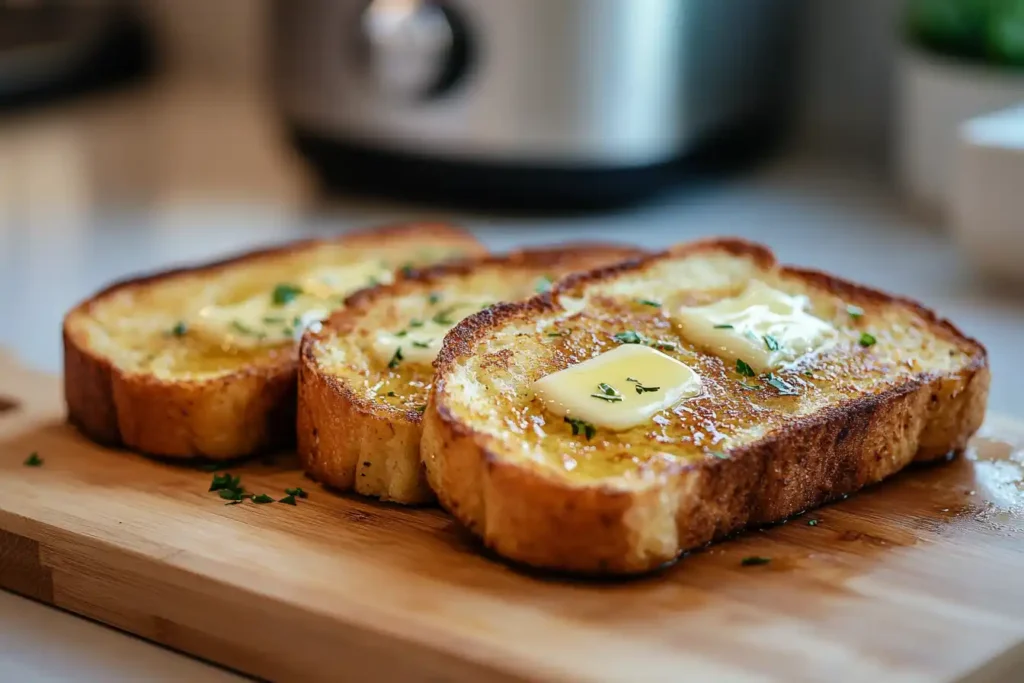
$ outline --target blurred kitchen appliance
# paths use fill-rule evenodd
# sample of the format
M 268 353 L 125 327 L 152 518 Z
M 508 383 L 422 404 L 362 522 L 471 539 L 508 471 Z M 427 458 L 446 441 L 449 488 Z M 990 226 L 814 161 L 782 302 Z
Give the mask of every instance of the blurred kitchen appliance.
M 56 97 L 123 82 L 148 72 L 153 62 L 151 36 L 135 0 L 0 0 L 0 108 L 23 104 L 32 104 Z
M 332 184 L 349 188 L 427 197 L 532 205 L 611 204 L 638 198 L 679 179 L 679 160 L 720 157 L 726 151 L 749 151 L 774 137 L 786 119 L 795 5 L 789 0 L 277 0 L 271 25 L 275 92 L 280 113 L 299 148 Z

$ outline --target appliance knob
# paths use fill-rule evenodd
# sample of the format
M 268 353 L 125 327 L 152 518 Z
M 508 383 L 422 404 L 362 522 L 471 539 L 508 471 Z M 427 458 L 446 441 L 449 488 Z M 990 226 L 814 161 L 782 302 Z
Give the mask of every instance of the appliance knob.
M 450 88 L 463 72 L 466 61 L 466 35 L 461 23 L 451 9 L 443 6 L 435 0 L 371 0 L 362 14 L 361 28 L 367 53 L 368 77 L 374 87 L 390 99 L 406 101 L 428 99 L 439 95 Z

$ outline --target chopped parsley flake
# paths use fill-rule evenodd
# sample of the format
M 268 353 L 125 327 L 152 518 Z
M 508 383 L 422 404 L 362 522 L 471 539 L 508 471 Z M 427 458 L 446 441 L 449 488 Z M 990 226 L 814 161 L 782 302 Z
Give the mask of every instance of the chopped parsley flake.
M 856 319 L 861 317 L 864 315 L 864 311 L 861 307 L 854 305 L 847 305 L 846 310 L 849 316 Z
M 564 417 L 564 421 L 572 426 L 572 433 L 574 436 L 582 433 L 588 441 L 596 434 L 596 428 L 592 424 L 582 420 L 566 417 Z
M 302 287 L 287 283 L 281 283 L 275 286 L 272 295 L 272 300 L 275 305 L 282 306 L 287 304 L 292 301 L 303 292 Z
M 799 393 L 794 387 L 770 372 L 766 379 L 767 383 L 778 391 L 780 395 L 791 396 L 799 395 Z
M 816 519 L 810 519 L 806 522 L 808 526 L 817 526 L 820 520 Z
M 417 413 L 422 414 L 425 412 L 426 408 L 426 404 L 419 404 L 421 405 L 414 406 L 414 409 Z
M 401 347 L 397 347 L 395 352 L 388 364 L 388 369 L 393 369 L 397 368 L 400 363 L 403 359 Z
M 738 381 L 739 385 L 746 390 L 755 391 L 761 389 L 760 385 L 749 384 L 749 383 L 742 381 Z
M 780 349 L 780 345 L 777 339 L 772 335 L 768 334 L 763 337 L 765 343 L 768 350 L 773 351 L 777 351 Z
M 755 377 L 756 374 L 750 365 L 741 359 L 737 359 L 736 364 L 736 371 L 741 375 L 747 377 Z
M 297 505 L 295 498 L 295 495 L 288 495 L 278 501 L 278 502 L 295 506 Z
M 615 389 L 606 383 L 601 383 L 597 386 L 600 393 L 594 393 L 589 396 L 609 402 L 619 402 L 623 401 L 622 395 Z
M 416 341 L 412 341 L 412 346 L 417 348 L 421 348 L 425 349 L 430 347 L 430 343 L 428 342 Z
M 535 287 L 535 291 L 538 293 L 545 293 L 551 290 L 553 282 L 551 277 L 546 275 L 539 278 L 536 282 Z
M 441 300 L 442 296 L 439 292 L 431 292 L 428 297 L 428 301 L 430 305 L 435 305 Z
M 734 329 L 734 326 L 731 324 L 716 324 L 715 326 L 714 324 L 714 329 Z
M 283 318 L 275 316 L 266 316 L 263 318 L 263 322 L 270 325 L 277 324 L 284 324 L 285 320 Z
M 640 381 L 635 379 L 631 377 L 627 377 L 627 381 L 635 384 L 635 389 L 637 394 L 641 394 L 647 392 L 656 392 L 660 390 L 660 387 L 652 387 L 644 386 Z
M 424 322 L 421 320 L 415 319 L 411 319 L 408 325 L 412 328 L 418 328 L 423 326 Z
M 618 333 L 614 335 L 614 339 L 619 342 L 625 344 L 640 344 L 644 343 L 645 339 L 644 337 L 635 331 L 631 330 L 624 332 Z
M 176 337 L 182 337 L 187 333 L 188 329 L 187 325 L 185 321 L 178 321 L 171 330 L 171 334 Z
M 233 476 L 228 472 L 221 474 L 214 474 L 211 484 L 208 490 L 210 492 L 222 490 L 242 490 L 240 483 L 240 476 Z
M 727 453 L 720 451 L 710 451 L 708 454 L 716 458 L 725 460 L 731 458 Z
M 270 496 L 264 493 L 265 494 L 260 494 L 252 498 L 253 502 L 259 504 L 265 504 L 274 502 L 274 499 Z
M 637 299 L 636 302 L 640 304 L 645 306 L 656 307 L 661 307 L 662 304 L 659 302 L 647 299 Z
M 869 347 L 874 345 L 877 341 L 875 337 L 869 333 L 863 332 L 859 338 L 859 344 L 863 347 Z
M 397 394 L 393 391 L 388 391 L 390 392 L 387 392 L 386 396 L 391 397 L 395 397 L 396 395 Z
M 247 326 L 238 320 L 232 320 L 231 325 L 232 329 L 241 334 L 249 336 L 258 336 L 262 334 Z
M 452 313 L 455 311 L 456 307 L 452 306 L 436 313 L 432 318 L 433 322 L 439 325 L 450 325 L 455 322 L 451 317 Z
M 308 492 L 304 491 L 300 486 L 295 488 L 289 488 L 285 489 L 285 493 L 290 496 L 294 496 L 305 499 L 308 498 Z
M 652 346 L 659 349 L 666 350 L 677 350 L 679 345 L 674 342 L 667 340 L 656 340 L 652 342 Z
M 407 263 L 401 267 L 400 271 L 403 277 L 408 278 L 414 273 L 414 268 L 412 263 Z
M 38 467 L 42 466 L 44 462 L 42 458 L 39 457 L 38 452 L 32 452 L 26 459 L 23 464 L 29 467 Z
M 408 330 L 400 330 L 399 332 L 395 333 L 395 336 L 401 338 L 407 336 L 408 332 Z
M 743 566 L 757 566 L 769 564 L 772 559 L 758 556 L 750 556 L 742 559 L 741 564 Z

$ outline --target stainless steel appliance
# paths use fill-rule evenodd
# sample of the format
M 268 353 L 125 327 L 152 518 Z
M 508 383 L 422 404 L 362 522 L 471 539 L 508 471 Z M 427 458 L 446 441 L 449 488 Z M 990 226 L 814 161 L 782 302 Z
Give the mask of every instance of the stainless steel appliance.
M 741 136 L 753 142 L 784 119 L 793 4 L 790 0 L 278 0 L 272 24 L 275 93 L 280 111 L 301 149 L 330 178 L 347 186 L 534 203 L 607 203 L 647 193 L 672 177 L 677 162 L 712 142 Z

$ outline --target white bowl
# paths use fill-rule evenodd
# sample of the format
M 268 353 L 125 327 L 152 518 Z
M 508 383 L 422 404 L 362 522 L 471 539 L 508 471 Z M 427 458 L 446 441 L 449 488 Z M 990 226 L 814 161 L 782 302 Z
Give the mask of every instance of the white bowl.
M 950 224 L 953 238 L 969 262 L 982 273 L 1002 281 L 1012 281 L 1024 284 L 1024 97 L 1019 105 L 971 119 L 959 126 L 952 173 Z
M 965 121 L 1024 100 L 1024 73 L 930 55 L 913 49 L 906 49 L 899 59 L 896 134 L 897 171 L 902 189 L 914 203 L 940 215 L 946 214 L 952 180 L 951 171 L 956 145 L 958 126 Z

